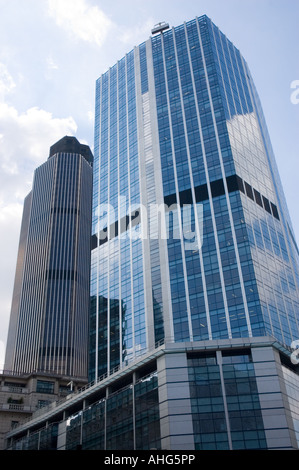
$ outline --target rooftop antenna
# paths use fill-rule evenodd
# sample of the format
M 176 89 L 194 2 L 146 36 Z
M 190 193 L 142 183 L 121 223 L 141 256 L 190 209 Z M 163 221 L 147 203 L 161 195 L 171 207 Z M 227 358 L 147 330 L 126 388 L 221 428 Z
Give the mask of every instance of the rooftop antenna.
M 169 29 L 169 24 L 165 22 L 161 22 L 157 24 L 156 24 L 152 30 L 151 31 L 152 34 L 155 34 L 161 32 L 161 34 L 164 30 Z

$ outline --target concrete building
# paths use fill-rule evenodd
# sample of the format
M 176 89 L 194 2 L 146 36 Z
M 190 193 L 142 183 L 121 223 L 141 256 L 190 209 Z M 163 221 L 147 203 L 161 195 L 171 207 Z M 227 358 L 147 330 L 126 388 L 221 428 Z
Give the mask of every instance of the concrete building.
M 85 385 L 84 381 L 79 382 L 75 380 L 70 382 L 68 377 L 54 376 L 48 376 L 47 374 L 37 373 L 15 375 L 11 373 L 0 373 L 0 450 L 6 450 L 6 434 L 17 426 L 29 420 L 34 413 L 41 413 L 43 408 L 54 402 L 62 400 L 69 394 L 77 390 Z
M 172 343 L 161 345 L 129 365 L 98 378 L 97 382 L 91 383 L 64 399 L 33 414 L 30 421 L 11 430 L 7 435 L 9 449 L 26 450 L 50 449 L 55 450 L 148 450 L 152 449 L 193 451 L 198 450 L 260 449 L 285 450 L 298 449 L 299 437 L 299 407 L 297 398 L 299 383 L 298 366 L 293 364 L 290 352 L 285 350 L 272 337 L 251 338 L 184 343 Z

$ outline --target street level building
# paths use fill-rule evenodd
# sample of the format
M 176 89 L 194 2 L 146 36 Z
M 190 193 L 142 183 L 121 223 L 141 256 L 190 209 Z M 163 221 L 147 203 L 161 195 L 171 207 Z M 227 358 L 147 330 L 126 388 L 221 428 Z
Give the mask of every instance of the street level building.
M 33 414 L 43 413 L 43 408 L 50 405 L 57 405 L 57 401 L 62 400 L 71 393 L 76 391 L 87 384 L 83 381 L 70 381 L 68 377 L 57 376 L 40 373 L 24 374 L 19 375 L 10 373 L 6 373 L 0 372 L 0 450 L 6 450 L 6 434 L 16 427 L 29 420 Z M 39 442 L 40 448 L 42 448 L 42 441 Z
M 247 450 L 258 449 L 287 450 L 298 449 L 298 428 L 299 418 L 298 395 L 299 380 L 298 367 L 293 365 L 289 351 L 285 350 L 272 337 L 238 339 L 164 344 L 146 353 L 142 358 L 121 369 L 115 370 L 69 395 L 65 398 L 33 414 L 31 420 L 11 430 L 7 435 L 7 448 L 13 450 L 105 450 L 109 451 L 148 450 L 184 450 L 188 451 L 205 450 Z

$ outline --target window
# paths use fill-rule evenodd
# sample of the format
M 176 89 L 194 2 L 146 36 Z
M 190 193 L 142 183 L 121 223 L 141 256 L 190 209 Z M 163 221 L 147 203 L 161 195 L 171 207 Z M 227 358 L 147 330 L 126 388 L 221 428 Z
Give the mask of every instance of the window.
M 38 400 L 38 404 L 37 407 L 38 409 L 48 406 L 51 402 L 52 401 L 46 400 Z
M 36 391 L 39 393 L 44 393 L 53 394 L 54 392 L 54 382 L 45 381 L 39 380 L 37 380 L 37 386 Z

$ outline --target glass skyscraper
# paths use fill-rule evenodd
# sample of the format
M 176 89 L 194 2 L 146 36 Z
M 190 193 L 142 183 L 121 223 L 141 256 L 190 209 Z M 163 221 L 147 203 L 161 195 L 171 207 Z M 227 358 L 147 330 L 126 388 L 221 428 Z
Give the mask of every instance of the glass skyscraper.
M 87 378 L 88 356 L 87 350 L 88 336 L 91 207 L 92 195 L 92 175 L 93 155 L 88 146 L 80 144 L 76 138 L 66 136 L 51 147 L 48 160 L 35 170 L 32 190 L 25 199 L 9 328 L 5 362 L 5 370 L 18 374 L 23 373 L 42 372 L 73 377 Z
M 238 50 L 205 15 L 171 29 L 165 24 L 158 25 L 150 38 L 127 54 L 97 80 L 96 91 L 93 210 L 92 214 L 89 384 L 66 399 L 33 414 L 32 420 L 7 433 L 7 449 L 107 450 L 149 450 L 155 459 L 155 450 L 188 451 L 193 455 L 196 450 L 299 449 L 299 360 L 291 342 L 298 340 L 298 250 L 260 104 L 248 66 Z
M 98 79 L 96 89 L 95 153 L 93 202 L 91 292 L 90 377 L 95 378 L 118 367 L 122 367 L 162 342 L 196 341 L 269 335 L 288 346 L 299 337 L 298 322 L 299 301 L 298 250 L 258 96 L 247 64 L 239 51 L 213 23 L 208 17 L 204 16 L 170 29 L 161 24 L 156 34 L 127 54 Z M 159 231 L 164 222 L 167 229 L 166 237 Z

